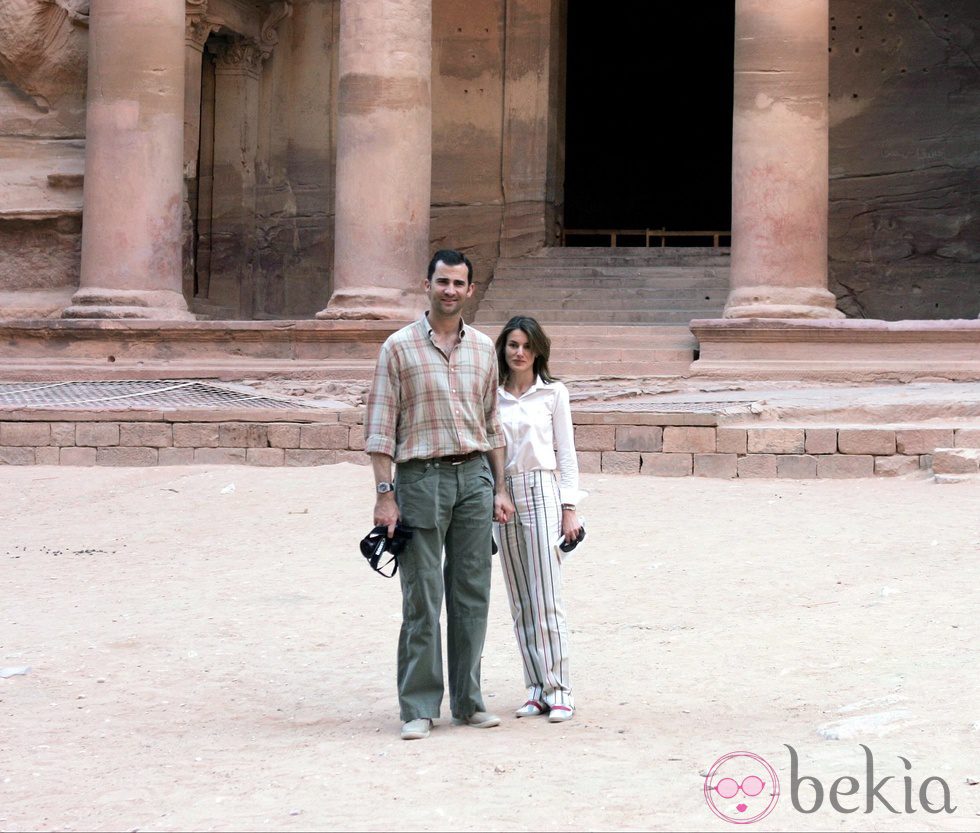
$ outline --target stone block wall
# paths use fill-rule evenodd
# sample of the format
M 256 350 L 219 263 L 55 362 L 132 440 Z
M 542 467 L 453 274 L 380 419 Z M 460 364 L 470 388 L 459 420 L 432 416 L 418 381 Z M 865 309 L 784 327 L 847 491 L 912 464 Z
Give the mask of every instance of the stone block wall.
M 573 416 L 580 467 L 583 472 L 673 477 L 824 479 L 903 476 L 922 472 L 953 477 L 975 474 L 980 464 L 980 426 L 854 426 L 718 425 L 711 415 L 576 412 Z M 306 466 L 348 462 L 365 465 L 363 411 L 354 409 L 323 412 L 258 413 L 243 418 L 243 412 L 128 412 L 121 414 L 18 412 L 0 413 L 0 465 L 211 465 Z
M 722 478 L 850 478 L 905 475 L 932 470 L 934 453 L 946 448 L 943 465 L 968 474 L 971 455 L 961 455 L 960 450 L 980 447 L 980 428 L 966 427 L 930 428 L 915 427 L 811 426 L 654 425 L 629 424 L 626 420 L 667 420 L 666 416 L 619 414 L 575 414 L 576 440 L 582 471 L 636 474 L 665 477 L 696 476 Z

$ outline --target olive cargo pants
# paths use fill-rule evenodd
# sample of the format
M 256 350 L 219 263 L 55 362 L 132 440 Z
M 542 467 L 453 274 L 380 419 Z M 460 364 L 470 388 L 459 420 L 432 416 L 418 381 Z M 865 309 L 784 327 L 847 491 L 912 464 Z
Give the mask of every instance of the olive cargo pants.
M 440 621 L 443 595 L 446 601 L 448 669 L 451 714 L 460 719 L 485 709 L 480 686 L 482 652 L 486 634 L 491 574 L 491 528 L 493 508 L 493 477 L 483 454 L 461 464 L 416 460 L 397 465 L 395 493 L 403 523 L 413 528 L 413 538 L 398 562 L 403 600 L 403 617 L 398 646 L 397 677 L 401 720 L 439 717 L 444 691 Z

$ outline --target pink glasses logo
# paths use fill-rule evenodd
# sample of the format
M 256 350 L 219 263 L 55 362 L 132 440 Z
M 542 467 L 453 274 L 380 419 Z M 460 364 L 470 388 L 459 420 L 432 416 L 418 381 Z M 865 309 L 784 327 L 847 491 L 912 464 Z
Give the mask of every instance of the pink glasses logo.
M 779 781 L 775 769 L 764 759 L 752 753 L 741 751 L 725 754 L 714 763 L 705 778 L 704 789 L 705 800 L 714 814 L 725 821 L 737 824 L 749 824 L 760 820 L 771 813 L 779 799 Z

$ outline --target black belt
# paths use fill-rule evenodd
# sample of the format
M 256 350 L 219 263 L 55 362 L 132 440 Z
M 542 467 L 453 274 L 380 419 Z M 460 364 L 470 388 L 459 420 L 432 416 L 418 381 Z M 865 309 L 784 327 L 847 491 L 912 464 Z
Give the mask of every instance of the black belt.
M 483 451 L 473 451 L 468 453 L 456 455 L 450 455 L 431 459 L 425 462 L 454 465 L 458 465 L 474 459 L 482 455 Z

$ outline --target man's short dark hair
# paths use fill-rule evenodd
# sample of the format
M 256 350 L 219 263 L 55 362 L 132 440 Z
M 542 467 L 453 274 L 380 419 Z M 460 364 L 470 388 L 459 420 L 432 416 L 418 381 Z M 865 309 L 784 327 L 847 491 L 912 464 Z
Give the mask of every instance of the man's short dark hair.
M 438 250 L 433 256 L 428 266 L 427 275 L 427 280 L 431 281 L 433 275 L 438 263 L 441 262 L 447 266 L 454 266 L 462 264 L 466 264 L 468 271 L 468 284 L 473 283 L 473 268 L 471 263 L 467 257 L 457 250 Z

